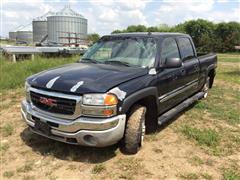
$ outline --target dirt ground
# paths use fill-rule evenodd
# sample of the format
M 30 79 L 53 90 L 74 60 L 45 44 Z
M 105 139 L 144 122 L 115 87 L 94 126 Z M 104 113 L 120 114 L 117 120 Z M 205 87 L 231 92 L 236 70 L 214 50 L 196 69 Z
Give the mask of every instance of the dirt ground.
M 117 145 L 106 148 L 93 148 L 69 145 L 51 140 L 45 138 L 31 133 L 28 129 L 21 117 L 20 110 L 20 101 L 24 98 L 23 89 L 17 89 L 2 96 L 1 121 L 1 179 L 95 179 L 223 179 L 227 177 L 239 178 L 238 173 L 240 169 L 240 151 L 239 138 L 228 145 L 228 140 L 225 141 L 221 134 L 223 132 L 232 137 L 236 137 L 240 136 L 240 123 L 230 124 L 223 120 L 219 120 L 217 116 L 212 115 L 210 111 L 201 110 L 201 112 L 193 109 L 199 106 L 198 104 L 191 107 L 167 124 L 162 127 L 154 134 L 146 136 L 143 148 L 135 155 L 125 155 L 121 153 Z M 200 144 L 196 140 L 186 137 L 181 131 L 181 127 L 186 124 L 199 128 L 211 128 L 216 130 L 220 134 L 221 138 L 220 142 L 215 146 L 222 151 L 218 151 L 212 146 L 208 147 Z M 221 79 L 217 79 L 213 88 L 222 87 L 225 81 Z M 232 84 L 234 91 L 239 91 L 240 84 L 228 82 L 229 87 Z M 228 98 L 235 98 L 228 94 L 221 96 L 227 101 Z M 210 92 L 210 99 L 214 92 Z M 231 63 L 236 65 L 239 66 L 239 63 Z M 239 102 L 236 103 L 239 109 Z

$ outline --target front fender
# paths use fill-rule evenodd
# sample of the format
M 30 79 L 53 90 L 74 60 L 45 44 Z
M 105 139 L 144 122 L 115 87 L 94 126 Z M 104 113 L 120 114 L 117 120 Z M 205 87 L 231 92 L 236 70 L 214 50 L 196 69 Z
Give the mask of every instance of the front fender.
M 137 102 L 138 101 L 144 98 L 149 96 L 153 96 L 155 97 L 157 106 L 159 107 L 158 96 L 158 92 L 156 87 L 148 87 L 143 89 L 142 89 L 130 95 L 126 98 L 124 100 L 122 104 L 121 113 L 127 113 L 127 112 L 131 106 Z

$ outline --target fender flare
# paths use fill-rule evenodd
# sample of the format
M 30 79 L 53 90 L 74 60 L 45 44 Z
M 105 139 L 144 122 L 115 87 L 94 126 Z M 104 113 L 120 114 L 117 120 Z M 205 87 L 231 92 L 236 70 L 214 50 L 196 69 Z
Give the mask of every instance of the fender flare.
M 122 104 L 122 107 L 121 111 L 122 113 L 126 113 L 133 104 L 140 100 L 149 96 L 154 96 L 156 98 L 157 110 L 159 106 L 158 97 L 158 92 L 156 87 L 148 87 L 143 89 L 142 89 L 130 95 L 126 98 L 124 100 Z
M 207 69 L 205 79 L 205 83 L 206 81 L 208 76 L 210 72 L 210 71 L 214 70 L 214 72 L 213 76 L 210 81 L 212 81 L 210 83 L 210 87 L 211 89 L 214 79 L 214 78 L 216 74 L 216 69 L 215 71 L 216 66 L 217 65 L 214 64 L 210 65 Z
M 213 71 L 214 69 L 214 72 L 215 72 L 215 69 L 216 68 L 215 64 L 211 64 L 213 65 L 208 66 L 206 73 L 206 77 L 212 69 Z M 216 74 L 214 73 L 214 75 Z

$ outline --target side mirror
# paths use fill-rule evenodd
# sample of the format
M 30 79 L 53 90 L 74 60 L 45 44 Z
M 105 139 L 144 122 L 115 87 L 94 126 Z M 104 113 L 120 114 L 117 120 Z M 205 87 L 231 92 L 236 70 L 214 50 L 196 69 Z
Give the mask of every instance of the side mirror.
M 164 66 L 166 68 L 177 68 L 182 66 L 182 60 L 179 58 L 166 58 Z

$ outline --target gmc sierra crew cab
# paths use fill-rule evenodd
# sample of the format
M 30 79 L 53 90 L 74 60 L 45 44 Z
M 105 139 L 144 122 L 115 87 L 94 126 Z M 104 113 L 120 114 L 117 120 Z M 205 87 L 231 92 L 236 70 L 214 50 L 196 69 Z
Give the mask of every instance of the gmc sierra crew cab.
M 125 152 L 131 154 L 137 153 L 140 147 L 142 146 L 145 133 L 154 132 L 158 126 L 175 116 L 181 111 L 197 100 L 207 96 L 208 90 L 212 87 L 216 71 L 217 63 L 217 57 L 214 53 L 197 55 L 192 39 L 189 35 L 177 33 L 124 33 L 104 36 L 87 51 L 78 62 L 60 67 L 44 71 L 27 78 L 25 85 L 26 93 L 26 99 L 22 103 L 21 111 L 23 117 L 31 131 L 45 137 L 59 141 L 72 144 L 99 147 L 107 146 L 118 143 Z

